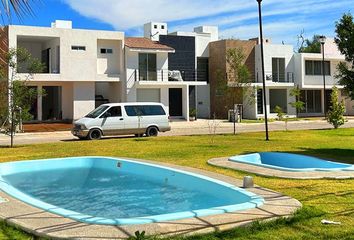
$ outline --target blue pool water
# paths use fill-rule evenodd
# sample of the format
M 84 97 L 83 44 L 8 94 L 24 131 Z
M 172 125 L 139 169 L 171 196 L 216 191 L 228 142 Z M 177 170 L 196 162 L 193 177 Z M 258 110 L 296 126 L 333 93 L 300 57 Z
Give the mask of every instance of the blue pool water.
M 354 166 L 349 164 L 327 161 L 319 158 L 296 154 L 283 153 L 269 152 L 261 152 L 263 153 L 258 153 L 243 155 L 235 156 L 228 159 L 231 161 L 250 164 L 264 167 L 287 171 L 354 171 Z
M 140 224 L 209 215 L 247 209 L 262 205 L 264 200 L 260 197 L 244 190 L 223 182 L 199 175 L 164 167 L 127 160 L 97 157 L 90 157 L 86 158 L 74 158 L 34 161 L 15 162 L 0 164 L 0 189 L 21 200 L 36 207 L 73 219 L 89 223 L 118 225 L 125 224 Z

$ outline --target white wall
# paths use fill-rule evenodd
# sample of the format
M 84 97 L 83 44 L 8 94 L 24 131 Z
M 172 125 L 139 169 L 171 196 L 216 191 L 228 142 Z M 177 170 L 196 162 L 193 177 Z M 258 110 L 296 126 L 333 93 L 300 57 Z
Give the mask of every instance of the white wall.
M 100 38 L 97 42 L 97 73 L 100 74 L 119 74 L 120 72 L 121 59 L 120 58 L 121 52 L 120 45 L 119 41 L 109 40 L 100 40 Z M 110 49 L 114 50 L 112 54 L 102 54 L 101 52 L 101 48 Z
M 291 45 L 273 44 L 264 44 L 264 61 L 265 73 L 266 75 L 271 74 L 272 74 L 272 59 L 275 58 L 285 58 L 285 75 L 289 72 L 295 72 L 295 62 L 293 56 L 293 46 Z M 258 73 L 258 82 L 262 82 L 261 53 L 261 47 L 262 46 L 258 45 L 255 48 L 255 75 L 256 77 Z
M 43 50 L 50 48 L 50 67 L 49 72 L 52 73 L 59 73 L 60 69 L 60 62 L 58 62 L 58 54 L 60 57 L 60 52 L 58 52 L 58 46 L 60 46 L 60 39 L 58 38 L 54 38 L 54 39 L 44 42 L 42 49 Z
M 137 101 L 137 96 L 136 91 L 137 83 L 135 77 L 137 78 L 139 77 L 139 72 L 137 71 L 135 76 L 135 70 L 139 69 L 139 53 L 156 53 L 157 78 L 157 82 L 168 81 L 168 52 L 146 51 L 134 51 L 126 47 L 125 52 L 125 61 L 126 77 L 125 75 L 126 80 L 122 87 L 126 89 L 126 100 L 132 102 Z M 163 71 L 164 78 L 162 79 L 161 71 Z M 168 103 L 167 101 L 167 105 L 165 104 L 167 107 Z
M 75 82 L 73 85 L 73 119 L 77 119 L 81 118 L 87 114 L 91 111 L 95 109 L 95 83 L 93 82 Z
M 56 78 L 57 81 L 101 81 L 97 74 L 98 40 L 113 41 L 114 40 L 118 59 L 118 68 L 113 72 L 120 74 L 123 72 L 123 67 L 122 63 L 123 59 L 123 49 L 124 33 L 121 32 L 105 31 L 72 29 L 50 28 L 40 27 L 18 26 L 11 25 L 9 28 L 9 48 L 17 48 L 17 39 L 25 37 L 32 40 L 38 38 L 46 39 L 51 38 L 57 38 L 56 40 L 48 42 L 48 46 L 54 47 L 60 40 L 60 74 Z M 86 47 L 86 51 L 76 51 L 71 49 L 72 46 L 82 46 Z M 55 50 L 51 52 L 55 55 Z M 39 55 L 35 57 L 41 58 L 41 56 Z M 116 66 L 116 62 L 111 64 Z M 34 81 L 36 81 L 36 76 L 34 76 Z M 42 54 L 40 50 L 38 54 Z M 56 58 L 52 58 L 53 62 Z M 108 77 L 107 81 L 110 81 Z M 115 79 L 111 81 L 117 81 Z
M 255 88 L 252 90 L 255 97 L 254 100 L 249 100 L 247 96 L 245 95 L 244 94 L 243 103 L 243 117 L 246 119 L 257 119 L 257 97 L 258 97 L 256 93 L 257 89 Z
M 197 117 L 200 118 L 210 118 L 210 85 L 206 85 L 208 86 L 196 86 L 197 100 L 196 105 L 197 103 Z

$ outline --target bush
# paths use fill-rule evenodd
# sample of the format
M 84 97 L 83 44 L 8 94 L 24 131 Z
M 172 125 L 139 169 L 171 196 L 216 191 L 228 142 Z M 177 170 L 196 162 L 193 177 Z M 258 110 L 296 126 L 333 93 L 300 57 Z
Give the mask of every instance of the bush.
M 284 119 L 285 114 L 280 106 L 276 106 L 274 109 L 275 113 L 277 113 L 278 120 L 281 121 Z
M 340 103 L 338 100 L 338 91 L 337 87 L 333 87 L 331 97 L 331 105 L 327 115 L 327 121 L 336 129 L 343 125 L 344 125 L 345 121 L 344 117 L 345 109 L 345 105 L 343 99 Z

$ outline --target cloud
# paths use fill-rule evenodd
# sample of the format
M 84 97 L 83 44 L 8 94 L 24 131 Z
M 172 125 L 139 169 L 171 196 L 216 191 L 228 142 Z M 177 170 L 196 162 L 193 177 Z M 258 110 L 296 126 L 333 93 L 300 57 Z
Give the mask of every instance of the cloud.
M 144 23 L 152 21 L 157 21 L 168 22 L 170 31 L 180 30 L 185 31 L 191 31 L 195 26 L 204 25 L 215 25 L 219 26 L 221 36 L 226 37 L 250 38 L 258 35 L 258 30 L 257 26 L 258 20 L 257 4 L 255 0 L 63 0 L 73 9 L 82 15 L 88 17 L 110 24 L 117 30 L 124 30 L 130 35 L 141 35 L 141 28 Z M 266 35 L 274 39 L 295 43 L 297 33 L 298 35 L 303 28 L 309 37 L 315 32 L 319 32 L 333 35 L 334 21 L 340 18 L 341 14 L 349 10 L 352 5 L 352 0 L 308 0 L 304 1 L 292 0 L 267 0 L 262 3 L 265 28 Z

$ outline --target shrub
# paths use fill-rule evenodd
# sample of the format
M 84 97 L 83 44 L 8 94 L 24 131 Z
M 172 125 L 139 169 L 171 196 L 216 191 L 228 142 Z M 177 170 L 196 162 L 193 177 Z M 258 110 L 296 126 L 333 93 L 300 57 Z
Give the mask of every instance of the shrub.
M 345 123 L 344 115 L 345 111 L 345 107 L 343 99 L 340 103 L 338 100 L 338 91 L 337 87 L 333 87 L 331 97 L 331 104 L 330 109 L 327 114 L 327 121 L 336 129 L 338 128 Z

